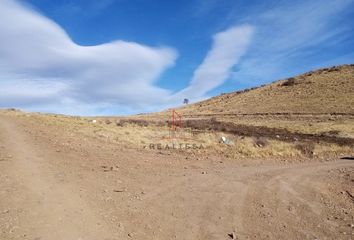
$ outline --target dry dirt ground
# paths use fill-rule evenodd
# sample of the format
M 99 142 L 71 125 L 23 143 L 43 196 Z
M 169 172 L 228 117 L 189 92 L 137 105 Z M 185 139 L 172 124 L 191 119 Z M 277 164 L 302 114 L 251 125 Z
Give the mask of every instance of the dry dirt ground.
M 209 240 L 222 239 L 354 239 L 354 160 L 334 159 L 315 161 L 286 163 L 282 161 L 265 161 L 258 159 L 226 159 L 216 156 L 198 157 L 192 154 L 172 154 L 168 152 L 143 149 L 128 149 L 121 145 L 83 136 L 75 132 L 70 132 L 13 116 L 0 113 L 0 239 L 65 240 L 161 239 L 165 240 L 174 239 Z

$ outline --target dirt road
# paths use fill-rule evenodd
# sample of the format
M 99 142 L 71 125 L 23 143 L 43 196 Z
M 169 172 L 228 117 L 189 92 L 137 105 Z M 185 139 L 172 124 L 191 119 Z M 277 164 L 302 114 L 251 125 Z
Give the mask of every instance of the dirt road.
M 144 150 L 125 149 L 121 146 L 87 138 L 77 133 L 55 128 L 42 122 L 0 114 L 0 239 L 23 239 L 40 240 L 63 239 L 67 240 L 134 239 L 277 239 L 354 239 L 354 161 L 330 159 L 324 162 L 285 164 L 276 163 L 268 164 L 247 164 L 247 159 L 230 161 L 219 158 L 204 158 Z

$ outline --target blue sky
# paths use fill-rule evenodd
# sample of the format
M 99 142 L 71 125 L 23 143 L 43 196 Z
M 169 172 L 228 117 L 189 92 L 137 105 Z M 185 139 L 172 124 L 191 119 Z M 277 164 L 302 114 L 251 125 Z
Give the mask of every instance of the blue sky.
M 185 97 L 193 102 L 226 92 L 259 85 L 321 67 L 354 62 L 354 0 L 315 0 L 311 1 L 295 0 L 182 0 L 178 1 L 110 0 L 1 0 L 0 8 L 0 107 L 16 107 L 29 110 L 81 115 L 129 114 L 162 110 L 168 107 L 181 105 Z

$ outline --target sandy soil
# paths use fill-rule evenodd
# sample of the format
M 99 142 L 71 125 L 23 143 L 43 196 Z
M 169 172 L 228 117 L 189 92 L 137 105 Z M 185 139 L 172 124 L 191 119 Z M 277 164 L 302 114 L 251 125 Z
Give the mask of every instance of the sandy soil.
M 248 159 L 224 159 L 220 157 L 206 157 L 157 151 L 126 149 L 119 145 L 88 138 L 73 132 L 67 132 L 63 129 L 55 129 L 14 117 L 0 114 L 0 239 L 18 239 L 45 240 L 50 239 L 81 240 L 146 239 L 204 239 L 354 239 L 354 160 L 327 159 L 321 162 L 313 162 L 284 163 L 284 161 L 255 161 Z

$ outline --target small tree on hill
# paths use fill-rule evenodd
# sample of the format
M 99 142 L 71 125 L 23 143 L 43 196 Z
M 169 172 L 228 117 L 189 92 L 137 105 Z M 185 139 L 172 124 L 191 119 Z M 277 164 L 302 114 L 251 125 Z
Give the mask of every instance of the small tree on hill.
M 183 104 L 188 104 L 189 103 L 189 99 L 185 98 L 183 102 Z

